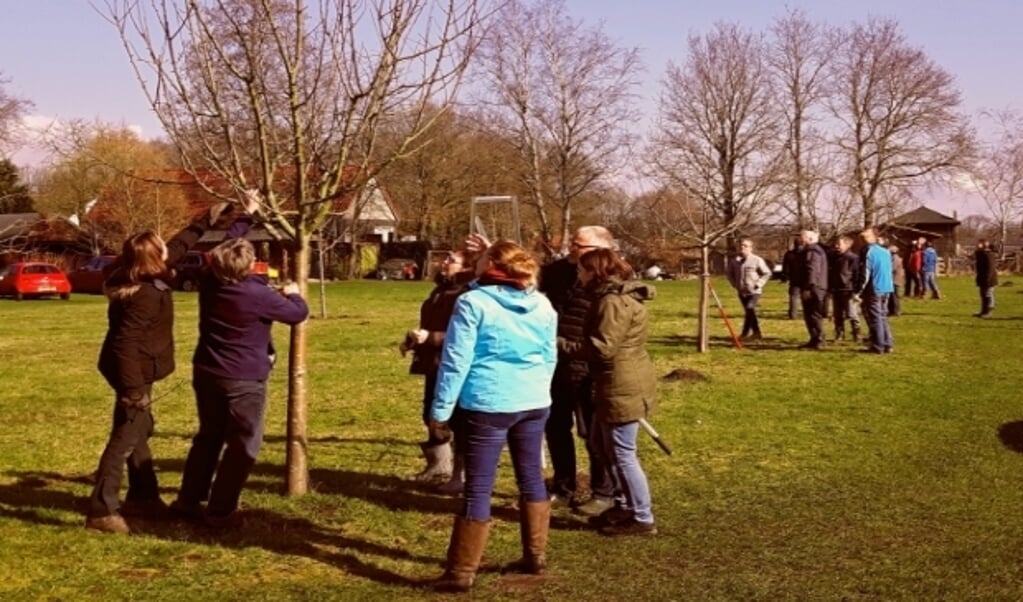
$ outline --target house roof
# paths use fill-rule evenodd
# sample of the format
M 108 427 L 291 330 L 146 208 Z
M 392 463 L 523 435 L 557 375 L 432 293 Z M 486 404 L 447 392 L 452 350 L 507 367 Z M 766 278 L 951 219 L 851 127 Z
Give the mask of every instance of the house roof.
M 31 232 L 32 226 L 36 224 L 41 218 L 40 213 L 17 213 L 15 214 L 0 214 L 0 240 L 26 236 Z
M 960 221 L 952 217 L 944 215 L 925 206 L 921 206 L 916 209 L 891 220 L 890 223 L 906 225 L 951 225 L 956 226 L 960 225 Z

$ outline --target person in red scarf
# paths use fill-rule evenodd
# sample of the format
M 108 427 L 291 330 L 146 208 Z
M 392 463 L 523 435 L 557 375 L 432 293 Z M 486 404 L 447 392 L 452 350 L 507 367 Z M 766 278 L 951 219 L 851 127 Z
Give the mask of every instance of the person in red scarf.
M 543 478 L 541 458 L 544 429 L 551 405 L 550 386 L 557 358 L 556 339 L 557 316 L 549 300 L 535 289 L 539 266 L 528 252 L 512 242 L 500 241 L 489 247 L 476 264 L 477 279 L 458 299 L 446 332 L 431 412 L 430 432 L 443 434 L 457 404 L 462 412 L 465 446 L 465 483 L 463 508 L 455 518 L 447 556 L 447 569 L 435 586 L 444 591 L 468 591 L 472 586 L 489 536 L 492 494 L 502 448 L 508 444 L 520 496 L 519 502 L 523 557 L 508 568 L 537 575 L 545 571 L 550 502 Z

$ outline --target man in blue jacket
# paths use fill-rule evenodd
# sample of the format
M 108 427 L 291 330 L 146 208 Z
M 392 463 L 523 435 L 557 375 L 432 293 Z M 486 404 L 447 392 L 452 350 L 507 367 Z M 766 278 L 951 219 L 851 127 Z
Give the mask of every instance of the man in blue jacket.
M 926 241 L 923 252 L 922 263 L 922 271 L 923 287 L 920 292 L 921 298 L 928 289 L 931 293 L 931 299 L 940 299 L 940 292 L 937 286 L 936 280 L 936 276 L 938 268 L 938 254 L 931 241 Z
M 861 231 L 861 237 L 866 246 L 861 251 L 860 269 L 857 281 L 857 294 L 862 298 L 862 305 L 869 330 L 869 352 L 880 354 L 893 352 L 894 341 L 888 321 L 888 297 L 893 291 L 892 266 L 892 257 L 890 252 L 878 243 L 877 232 L 872 226 Z

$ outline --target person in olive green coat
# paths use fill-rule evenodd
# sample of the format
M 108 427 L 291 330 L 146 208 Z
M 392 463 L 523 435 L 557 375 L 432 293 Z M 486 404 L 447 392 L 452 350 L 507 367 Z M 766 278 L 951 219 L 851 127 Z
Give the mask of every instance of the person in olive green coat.
M 639 420 L 654 410 L 656 380 L 653 365 L 647 352 L 648 316 L 644 301 L 652 299 L 655 291 L 652 286 L 632 279 L 632 268 L 609 249 L 595 249 L 579 259 L 579 280 L 593 292 L 595 300 L 586 324 L 586 332 L 582 343 L 573 345 L 559 338 L 559 346 L 564 353 L 584 358 L 589 361 L 594 382 L 595 418 L 591 430 L 596 448 L 602 450 L 616 488 L 616 506 L 594 520 L 604 535 L 652 535 L 656 533 L 649 487 L 637 455 Z

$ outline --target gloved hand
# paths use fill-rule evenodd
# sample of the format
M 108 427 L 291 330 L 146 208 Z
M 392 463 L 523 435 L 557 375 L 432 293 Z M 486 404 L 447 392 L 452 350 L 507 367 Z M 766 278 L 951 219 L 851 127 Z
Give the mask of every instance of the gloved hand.
M 851 302 L 858 305 L 862 303 L 862 300 L 859 294 L 853 294 L 851 297 Z
M 152 402 L 149 395 L 143 392 L 127 392 L 120 395 L 119 396 L 118 402 L 129 408 L 144 408 L 149 406 Z
M 448 422 L 439 422 L 431 419 L 428 424 L 428 431 L 431 438 L 442 443 L 445 443 L 451 440 L 453 434 L 449 426 Z

